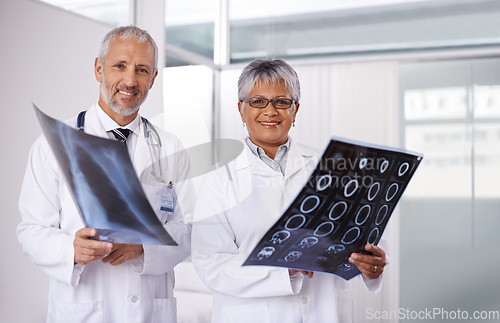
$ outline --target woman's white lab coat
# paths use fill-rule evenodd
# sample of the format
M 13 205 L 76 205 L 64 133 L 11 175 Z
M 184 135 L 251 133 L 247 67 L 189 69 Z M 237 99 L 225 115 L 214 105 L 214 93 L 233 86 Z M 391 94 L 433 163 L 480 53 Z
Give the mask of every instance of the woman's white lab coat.
M 74 264 L 74 250 L 73 243 L 75 232 L 85 226 L 82 220 L 59 167 L 45 139 L 41 137 L 33 144 L 19 202 L 23 222 L 18 225 L 18 238 L 25 252 L 35 264 L 50 276 L 49 299 L 47 322 L 83 322 L 87 323 L 130 322 L 176 322 L 176 301 L 173 295 L 174 280 L 173 267 L 189 254 L 190 244 L 190 225 L 185 224 L 179 212 L 164 226 L 180 246 L 143 246 L 144 254 L 137 258 L 116 266 L 96 260 L 86 265 Z M 183 149 L 180 142 L 173 136 L 158 129 L 163 144 L 162 157 L 164 176 L 177 185 L 176 191 L 180 199 L 192 198 L 192 192 L 187 192 L 188 186 L 182 187 L 182 181 L 187 177 L 189 169 L 188 160 L 174 153 Z M 147 196 L 156 211 L 159 207 L 157 203 L 160 187 L 149 180 L 143 171 L 152 163 L 147 142 L 143 134 L 144 125 L 141 121 L 132 160 L 138 176 L 142 176 L 141 180 Z M 85 119 L 85 131 L 96 136 L 104 137 L 108 136 L 100 123 L 95 104 L 87 112 Z M 157 211 L 158 215 L 164 223 L 164 215 Z M 76 125 L 76 119 L 70 122 L 72 126 Z M 183 209 L 185 215 L 191 210 Z
M 196 205 L 192 236 L 192 259 L 196 269 L 201 278 L 214 292 L 213 322 L 220 323 L 258 322 L 263 323 L 285 322 L 287 323 L 302 322 L 306 323 L 331 322 L 347 323 L 352 321 L 353 305 L 349 283 L 331 274 L 315 273 L 312 279 L 299 275 L 292 285 L 287 268 L 256 266 L 241 266 L 244 261 L 267 230 L 271 227 L 297 195 L 316 165 L 319 155 L 316 151 L 292 141 L 286 162 L 285 175 L 278 171 L 273 170 L 252 153 L 245 143 L 243 153 L 225 167 L 220 168 L 206 176 L 200 189 Z M 370 280 L 362 278 L 369 290 L 376 293 L 380 288 L 382 278 Z

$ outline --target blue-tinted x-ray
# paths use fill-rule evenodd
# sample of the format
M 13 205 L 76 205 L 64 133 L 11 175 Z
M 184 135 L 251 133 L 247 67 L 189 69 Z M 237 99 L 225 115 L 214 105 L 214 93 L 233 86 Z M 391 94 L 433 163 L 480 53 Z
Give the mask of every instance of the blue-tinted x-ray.
M 347 260 L 352 252 L 368 253 L 364 248 L 367 243 L 378 244 L 393 211 L 424 155 L 403 150 L 363 143 L 337 138 L 332 138 L 311 176 L 299 194 L 280 218 L 263 237 L 248 257 L 243 265 L 259 265 L 283 267 L 301 270 L 331 273 L 348 280 L 360 274 L 359 270 Z
M 33 105 L 43 132 L 56 158 L 86 226 L 97 229 L 100 240 L 118 243 L 165 245 L 178 245 L 165 229 L 152 208 L 144 192 L 130 159 L 126 146 L 119 142 L 86 134 L 46 115 Z

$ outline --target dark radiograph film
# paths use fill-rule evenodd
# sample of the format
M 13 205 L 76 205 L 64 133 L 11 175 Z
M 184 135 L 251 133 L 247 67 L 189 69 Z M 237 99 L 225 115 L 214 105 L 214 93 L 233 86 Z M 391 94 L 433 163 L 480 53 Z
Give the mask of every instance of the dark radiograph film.
M 34 109 L 44 134 L 56 158 L 86 226 L 97 229 L 100 240 L 118 243 L 165 245 L 178 245 L 165 229 L 152 208 L 144 192 L 130 159 L 126 146 L 119 142 L 86 134 L 44 114 L 33 104 Z
M 299 194 L 280 218 L 263 237 L 248 257 L 243 265 L 254 265 L 275 266 L 301 270 L 332 273 L 348 281 L 361 273 L 356 266 L 347 261 L 352 252 L 368 253 L 364 248 L 367 243 L 378 244 L 393 211 L 424 155 L 399 149 L 363 143 L 334 137 L 329 143 L 315 169 Z

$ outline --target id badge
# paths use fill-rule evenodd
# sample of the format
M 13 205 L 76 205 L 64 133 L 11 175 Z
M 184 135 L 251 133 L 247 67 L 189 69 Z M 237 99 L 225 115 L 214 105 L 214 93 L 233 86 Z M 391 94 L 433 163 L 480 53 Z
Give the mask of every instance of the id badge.
M 160 194 L 160 211 L 167 214 L 167 220 L 168 222 L 169 216 L 172 216 L 175 208 L 175 193 L 173 185 L 174 184 L 170 181 L 168 185 L 164 185 L 161 189 Z

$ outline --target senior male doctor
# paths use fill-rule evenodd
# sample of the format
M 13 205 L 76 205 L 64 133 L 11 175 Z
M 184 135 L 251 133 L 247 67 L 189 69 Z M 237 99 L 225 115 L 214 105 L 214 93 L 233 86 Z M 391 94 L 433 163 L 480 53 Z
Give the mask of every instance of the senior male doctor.
M 87 110 L 67 123 L 92 135 L 125 142 L 134 167 L 142 183 L 149 201 L 168 232 L 179 246 L 161 246 L 130 244 L 118 244 L 90 239 L 97 234 L 95 229 L 85 227 L 58 165 L 46 139 L 42 136 L 35 141 L 31 150 L 19 202 L 22 220 L 17 229 L 19 242 L 30 259 L 50 276 L 50 283 L 47 322 L 176 322 L 176 301 L 173 295 L 174 279 L 173 268 L 189 254 L 191 226 L 184 219 L 190 218 L 192 193 L 187 181 L 190 163 L 184 153 L 175 153 L 184 150 L 176 136 L 156 128 L 140 116 L 138 112 L 157 76 L 158 48 L 148 32 L 134 26 L 115 28 L 106 35 L 101 45 L 99 57 L 95 59 L 95 76 L 100 85 L 99 100 Z M 177 203 L 169 215 L 161 211 L 160 198 L 166 184 L 175 189 L 178 201 L 182 201 L 182 211 Z M 152 144 L 161 151 L 156 154 L 150 152 Z M 142 173 L 146 169 L 155 166 L 156 172 Z

